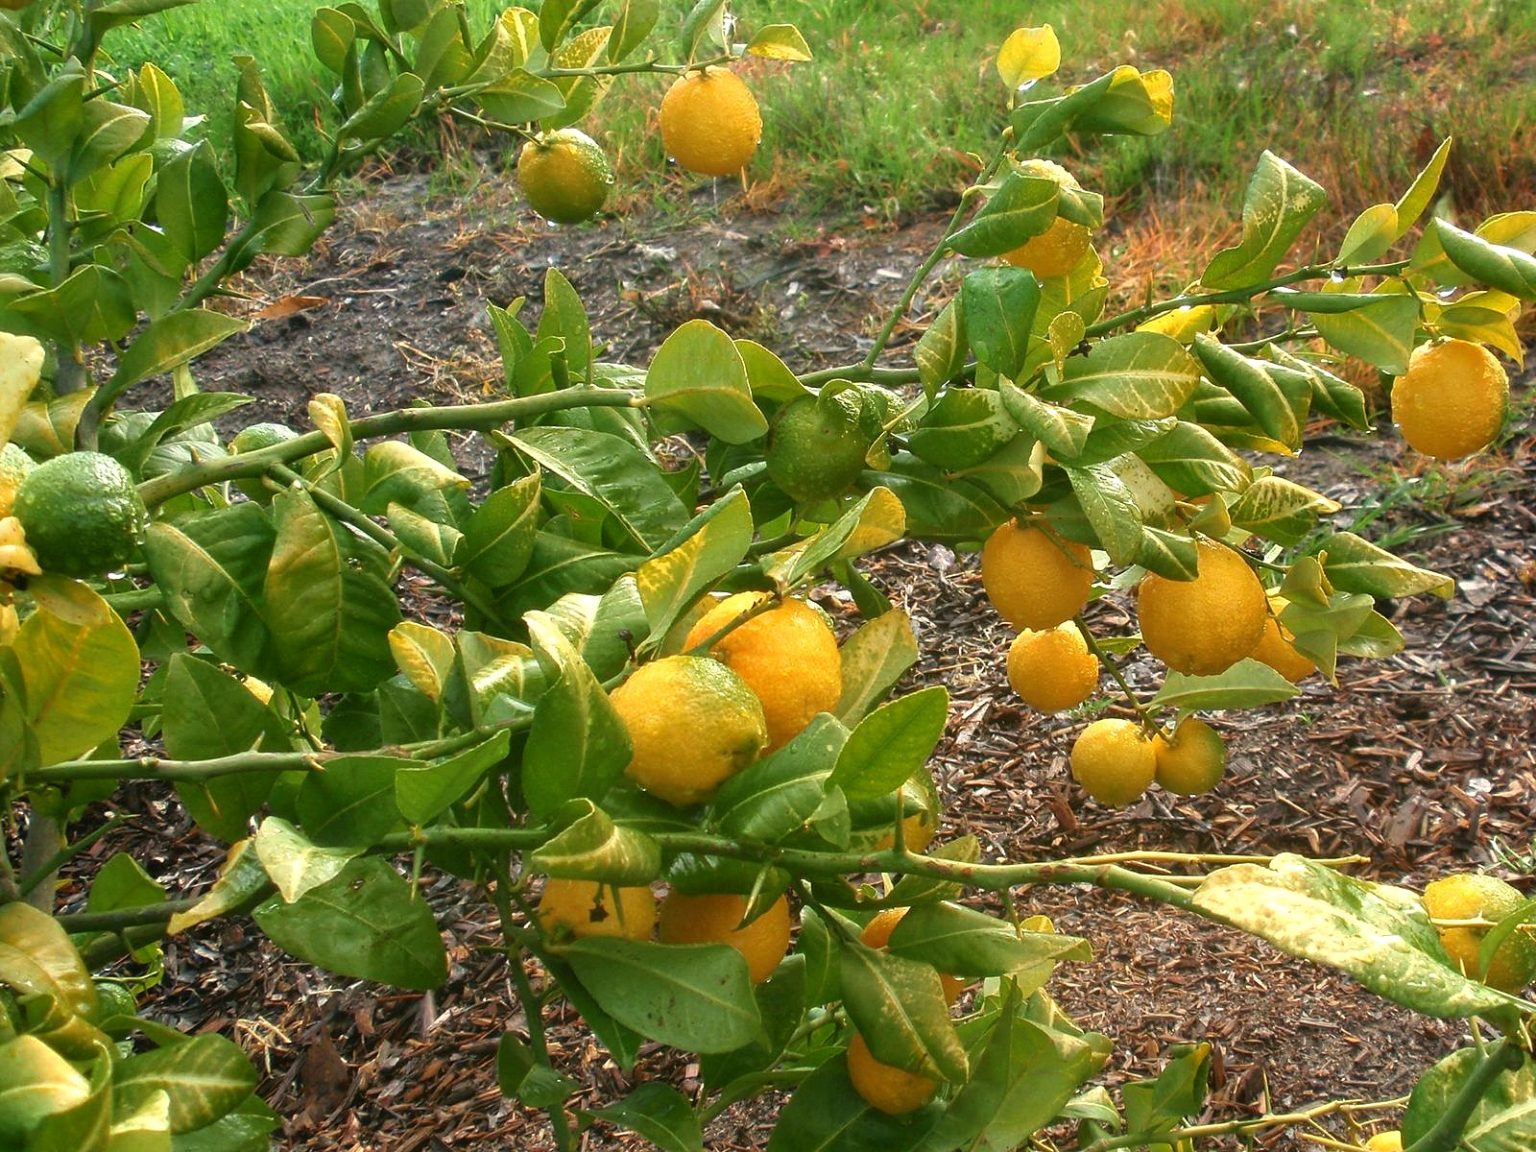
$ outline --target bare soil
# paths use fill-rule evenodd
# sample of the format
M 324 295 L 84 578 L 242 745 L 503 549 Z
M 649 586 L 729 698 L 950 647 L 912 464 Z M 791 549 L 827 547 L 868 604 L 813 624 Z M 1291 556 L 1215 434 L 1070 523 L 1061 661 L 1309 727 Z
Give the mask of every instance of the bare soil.
M 1385 608 L 1409 639 L 1407 651 L 1383 663 L 1345 665 L 1338 688 L 1313 680 L 1290 705 L 1222 717 L 1232 752 L 1228 777 L 1214 793 L 1188 801 L 1155 791 L 1129 810 L 1107 811 L 1070 785 L 1065 755 L 1076 720 L 1036 715 L 1011 696 L 1001 668 L 1009 635 L 982 598 L 974 557 L 912 543 L 879 556 L 871 574 L 913 617 L 926 655 L 911 683 L 942 680 L 952 690 L 952 720 L 935 764 L 947 809 L 945 834 L 976 833 L 989 855 L 1017 860 L 1122 850 L 1366 856 L 1360 875 L 1419 883 L 1453 869 L 1500 867 L 1510 876 L 1508 853 L 1530 852 L 1536 829 L 1536 611 L 1536 452 L 1527 384 L 1516 391 L 1521 423 L 1498 455 L 1459 469 L 1428 471 L 1389 432 L 1363 440 L 1328 431 L 1285 470 L 1357 511 L 1410 491 L 1366 532 L 1404 534 L 1403 552 L 1458 579 L 1455 600 L 1410 599 Z M 675 324 L 698 315 L 777 348 L 797 370 L 854 361 L 943 227 L 940 219 L 830 230 L 764 214 L 722 214 L 705 198 L 662 216 L 556 231 L 484 193 L 470 203 L 429 198 L 419 177 L 374 188 L 304 263 L 269 267 L 246 283 L 259 324 L 200 363 L 201 386 L 257 396 L 260 418 L 306 424 L 305 402 L 319 390 L 342 394 L 354 414 L 486 396 L 501 378 L 485 307 L 524 297 L 536 317 L 545 268 L 559 267 L 581 291 L 608 359 L 642 364 Z M 451 982 L 426 998 L 335 978 L 280 955 L 240 920 L 209 927 L 169 945 L 166 983 L 146 1011 L 191 1029 L 224 1031 L 253 1051 L 265 1077 L 263 1093 L 289 1120 L 281 1148 L 333 1152 L 552 1148 L 546 1122 L 499 1095 L 493 1055 L 502 1030 L 526 1031 L 505 971 L 489 905 L 445 878 L 430 890 L 451 949 Z M 1342 1096 L 1381 1100 L 1405 1093 L 1422 1070 L 1457 1046 L 1465 1026 L 1423 1019 L 1237 933 L 1099 891 L 1044 888 L 1022 894 L 1024 905 L 1094 943 L 1094 961 L 1062 968 L 1051 988 L 1078 1021 L 1118 1040 L 1107 1080 L 1155 1074 L 1169 1045 L 1207 1039 L 1216 1052 L 1212 1115 L 1227 1118 Z M 161 871 L 188 885 L 208 879 L 218 857 L 170 802 L 131 792 L 123 805 L 145 813 Z M 630 1085 L 569 1017 L 553 1031 L 558 1058 L 591 1088 L 576 1103 L 596 1107 Z M 731 1110 L 709 1131 L 711 1149 L 762 1149 L 772 1120 L 773 1102 Z M 696 1089 L 696 1068 L 658 1047 L 634 1073 Z M 1105 627 L 1132 626 L 1125 597 L 1112 594 L 1093 609 Z M 590 1150 L 642 1147 L 598 1124 L 585 1137 Z M 940 277 L 912 310 L 915 325 L 935 311 L 952 277 Z M 1145 657 L 1125 665 L 1132 684 L 1150 686 L 1155 670 Z M 823 603 L 848 619 L 853 610 L 827 588 Z M 1302 1147 L 1291 1135 L 1265 1147 Z

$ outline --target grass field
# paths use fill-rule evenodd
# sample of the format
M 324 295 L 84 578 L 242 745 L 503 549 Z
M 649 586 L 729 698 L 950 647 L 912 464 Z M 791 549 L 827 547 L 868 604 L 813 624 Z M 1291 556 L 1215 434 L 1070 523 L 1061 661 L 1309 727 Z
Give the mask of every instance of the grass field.
M 1489 206 L 1536 208 L 1536 4 L 1521 0 L 1450 6 L 1438 0 L 1271 0 L 1161 0 L 1130 10 L 1109 0 L 912 0 L 737 0 L 738 36 L 771 21 L 795 21 L 818 54 L 810 66 L 744 65 L 764 104 L 765 144 L 751 171 L 767 198 L 782 193 L 810 212 L 895 214 L 944 204 L 965 183 L 1003 115 L 1005 94 L 990 62 L 1004 36 L 1020 22 L 1050 22 L 1064 44 L 1063 83 L 1084 82 L 1119 62 L 1170 69 L 1177 85 L 1174 130 L 1155 140 L 1122 140 L 1073 162 L 1085 182 L 1117 198 L 1122 213 L 1175 201 L 1234 207 L 1261 148 L 1270 147 L 1324 183 L 1334 195 L 1339 220 L 1374 201 L 1393 198 L 1445 135 L 1458 138 L 1448 184 L 1459 207 L 1474 215 Z M 189 108 L 207 110 L 214 125 L 228 120 L 234 53 L 251 53 L 263 62 L 273 96 L 302 150 L 316 155 L 327 116 L 326 75 L 310 64 L 308 24 L 316 0 L 208 0 L 148 18 L 112 42 L 120 65 L 155 58 L 185 87 Z M 665 169 L 653 122 L 663 78 L 624 77 L 586 125 L 614 154 L 622 177 L 639 184 Z M 467 0 L 471 24 L 483 30 L 505 4 L 495 0 Z M 666 20 L 679 23 L 689 4 L 668 0 Z

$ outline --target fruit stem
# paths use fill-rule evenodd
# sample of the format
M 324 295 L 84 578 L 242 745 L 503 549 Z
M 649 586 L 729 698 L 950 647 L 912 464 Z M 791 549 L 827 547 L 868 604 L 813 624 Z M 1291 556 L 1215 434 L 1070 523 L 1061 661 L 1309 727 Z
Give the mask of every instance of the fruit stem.
M 1456 1094 L 1443 1107 L 1439 1118 L 1431 1128 L 1406 1148 L 1404 1152 L 1452 1152 L 1457 1146 L 1473 1112 L 1499 1077 L 1520 1067 L 1527 1055 L 1510 1036 L 1503 1036 L 1487 1050 L 1482 1060 L 1465 1079 Z
M 1111 675 L 1120 688 L 1125 698 L 1138 717 L 1144 729 L 1150 732 L 1167 738 L 1169 734 L 1158 723 L 1152 714 L 1139 699 L 1121 670 L 1097 642 L 1084 618 L 1080 615 L 1074 618 L 1074 622 L 1083 637 L 1088 650 Z
M 511 877 L 510 851 L 504 850 L 496 854 L 496 877 L 493 894 L 501 924 L 509 968 L 528 1028 L 529 1041 L 540 1065 L 551 1067 L 542 1014 L 543 1005 L 533 988 L 523 962 L 525 949 L 515 929 L 513 907 L 514 882 Z M 571 1152 L 575 1147 L 574 1136 L 563 1102 L 556 1102 L 546 1108 L 559 1152 Z
M 1266 1115 L 1236 1120 L 1198 1125 L 1163 1131 L 1137 1132 L 1103 1138 L 1083 1146 L 1080 1152 L 1111 1152 L 1116 1149 L 1163 1145 L 1177 1147 L 1203 1138 L 1254 1132 L 1270 1128 L 1313 1126 L 1319 1118 L 1339 1113 L 1351 1114 L 1356 1111 L 1386 1107 L 1386 1104 L 1362 1104 L 1345 1100 L 1330 1100 L 1296 1112 Z

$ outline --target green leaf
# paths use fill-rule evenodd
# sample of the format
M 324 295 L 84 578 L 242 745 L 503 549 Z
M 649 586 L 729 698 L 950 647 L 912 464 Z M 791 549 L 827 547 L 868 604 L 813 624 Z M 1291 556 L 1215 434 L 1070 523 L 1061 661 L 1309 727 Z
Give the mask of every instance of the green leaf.
M 231 241 L 224 259 L 234 272 L 248 267 L 260 254 L 295 257 L 305 255 L 334 220 L 336 204 L 330 195 L 297 195 L 273 190 L 262 197 L 250 219 Z
M 26 1148 L 25 1137 L 47 1117 L 83 1104 L 92 1095 L 89 1082 L 45 1042 L 30 1034 L 22 1034 L 0 1045 L 0 1139 L 12 1148 Z
M 1001 256 L 1048 230 L 1057 217 L 1061 191 L 1057 182 L 1049 177 L 1025 175 L 1017 171 L 1010 171 L 972 219 L 950 237 L 949 247 L 963 255 L 975 258 Z
M 634 577 L 651 636 L 662 638 L 703 592 L 729 573 L 745 558 L 752 542 L 753 527 L 750 503 L 744 492 L 737 487 L 709 508 L 695 532 L 671 550 L 653 556 L 639 567 Z
M 962 1148 L 984 1150 L 1023 1147 L 1031 1135 L 1060 1117 L 1077 1089 L 1104 1066 L 1109 1055 L 1107 1040 L 1095 1034 L 1076 1036 L 1048 1029 L 1025 1018 L 1014 1008 L 1015 996 L 1007 996 L 978 1059 L 973 1051 L 973 1076 L 950 1103 L 930 1142 L 922 1144 L 921 1152 Z
M 1134 496 L 1110 465 L 1094 465 L 1087 468 L 1064 468 L 1075 495 L 1098 541 L 1115 564 L 1122 565 L 1132 563 L 1142 546 L 1143 532 L 1142 516 Z
M 431 493 L 469 488 L 469 481 L 424 452 L 402 441 L 386 440 L 369 446 L 364 454 L 364 493 L 360 503 L 361 510 L 367 515 L 381 515 L 395 502 L 412 508 Z
M 1415 178 L 1412 184 L 1395 205 L 1396 228 L 1397 232 L 1394 242 L 1407 234 L 1434 200 L 1444 168 L 1448 159 L 1452 142 L 1449 137 L 1441 142 L 1425 167 Z
M 1020 983 L 1020 995 L 1030 995 L 1044 985 L 1059 960 L 1089 961 L 1093 953 L 1086 939 L 1018 929 L 1006 921 L 959 905 L 941 902 L 922 905 L 906 912 L 890 936 L 890 952 L 927 963 L 938 970 L 960 976 L 1010 976 Z
M 392 136 L 413 119 L 421 106 L 426 87 L 420 77 L 410 72 L 403 72 L 395 76 L 387 87 L 375 93 L 337 128 L 337 141 L 356 141 L 361 144 L 384 140 Z
M 540 1061 L 531 1048 L 525 1044 L 512 1032 L 504 1032 L 498 1044 L 496 1062 L 498 1085 L 504 1097 L 518 1099 L 530 1108 L 546 1108 L 558 1106 L 575 1093 L 579 1086 L 576 1081 L 555 1071 L 548 1063 Z
M 115 160 L 144 139 L 151 126 L 150 116 L 140 109 L 95 97 L 84 102 L 81 129 L 75 141 L 69 168 L 69 180 L 78 182 Z
M 906 958 L 856 942 L 845 942 L 841 950 L 839 965 L 844 1004 L 851 1022 L 857 1027 L 876 1060 L 912 1072 L 957 1084 L 965 1082 L 969 1069 L 967 1055 L 950 1018 L 938 971 L 930 964 Z
M 560 812 L 560 819 L 572 819 L 561 832 L 528 855 L 529 867 L 556 877 L 598 880 L 609 884 L 633 886 L 649 884 L 662 873 L 662 858 L 659 844 L 644 833 L 629 827 L 615 824 L 608 815 L 589 801 L 574 801 Z
M 931 398 L 942 384 L 958 377 L 966 365 L 968 349 L 961 306 L 961 297 L 957 295 L 948 302 L 918 340 L 913 355 L 925 393 Z
M 1190 497 L 1221 490 L 1240 491 L 1251 481 L 1251 469 L 1244 460 L 1198 424 L 1181 420 L 1167 435 L 1142 449 L 1138 455 L 1164 482 L 1177 491 Z
M 1243 208 L 1242 237 L 1237 246 L 1220 251 L 1209 263 L 1200 281 L 1204 287 L 1216 291 L 1246 287 L 1268 280 L 1302 230 L 1328 199 L 1324 188 L 1266 149 L 1249 183 Z
M 1527 1054 L 1519 1066 L 1496 1077 L 1474 1107 L 1454 1147 L 1465 1152 L 1525 1152 L 1536 1145 L 1536 1066 Z M 1469 1047 L 1453 1053 L 1424 1073 L 1414 1087 L 1402 1120 L 1401 1131 L 1405 1149 L 1424 1138 L 1449 1109 L 1486 1056 L 1479 1048 Z
M 666 338 L 654 357 L 645 377 L 645 396 L 653 408 L 678 413 L 726 443 L 746 443 L 767 433 L 768 423 L 755 404 L 743 359 L 729 335 L 706 320 L 691 320 L 682 325 Z
M 914 454 L 935 466 L 949 470 L 965 469 L 980 464 L 1013 439 L 1018 433 L 1018 426 L 1005 409 L 1002 395 L 997 391 L 976 388 L 952 389 L 945 391 L 923 418 L 921 426 L 909 435 L 908 442 Z
M 1363 593 L 1378 598 L 1391 598 L 1428 593 L 1447 599 L 1454 595 L 1455 583 L 1451 577 L 1442 573 L 1419 568 L 1352 533 L 1339 533 L 1330 535 L 1314 545 L 1310 553 L 1324 557 L 1324 572 L 1338 590 Z
M 92 344 L 123 339 L 133 328 L 138 319 L 131 287 L 124 277 L 110 267 L 89 263 L 80 267 L 55 288 L 31 292 L 10 301 L 9 310 L 29 321 L 41 331 L 57 339 L 78 344 Z
M 407 822 L 413 825 L 427 825 L 470 793 L 492 768 L 506 760 L 510 749 L 511 733 L 502 730 L 483 742 L 452 756 L 441 758 L 413 767 L 402 767 L 396 772 L 394 781 L 396 806 Z
M 115 1066 L 113 1077 L 113 1112 L 130 1113 L 143 1106 L 155 1093 L 164 1092 L 169 1098 L 169 1121 L 172 1134 L 188 1133 L 213 1123 L 241 1104 L 256 1087 L 259 1078 L 255 1068 L 237 1045 L 221 1036 L 206 1033 L 175 1044 L 130 1056 Z
M 1193 908 L 1200 914 L 1265 939 L 1285 953 L 1342 970 L 1375 993 L 1425 1015 L 1442 1018 L 1477 1016 L 1508 1017 L 1515 1003 L 1504 994 L 1468 979 L 1447 962 L 1426 913 L 1416 899 L 1397 897 L 1392 891 L 1349 877 L 1296 855 L 1276 855 L 1268 867 L 1251 864 L 1232 865 L 1212 872 L 1193 894 Z
M 327 760 L 323 771 L 309 773 L 304 777 L 295 802 L 297 816 L 305 834 L 315 843 L 333 846 L 371 846 L 386 835 L 401 828 L 403 822 L 394 802 L 396 772 L 412 762 L 405 758 L 382 755 L 355 754 Z
M 165 684 L 161 722 L 166 753 L 175 759 L 194 760 L 230 756 L 253 750 L 280 751 L 288 747 L 283 722 L 241 682 L 209 662 L 176 652 L 171 658 Z M 177 792 L 193 821 L 210 834 L 231 843 L 247 835 L 247 821 L 266 802 L 276 778 L 268 772 L 245 772 L 198 781 L 177 781 Z
M 383 859 L 367 857 L 352 861 L 335 879 L 307 893 L 291 905 L 274 896 L 256 908 L 253 915 L 261 929 L 284 951 L 340 975 L 377 981 L 412 990 L 426 991 L 439 987 L 447 975 L 446 952 L 427 902 Z
M 588 317 L 578 294 L 570 282 L 558 269 L 551 267 L 546 272 L 544 284 L 544 308 L 540 316 L 536 336 L 538 341 L 556 337 L 562 341 L 564 355 L 569 371 L 573 376 L 584 379 L 591 373 L 592 341 Z
M 1346 266 L 1353 263 L 1367 263 L 1380 259 L 1400 236 L 1396 208 L 1389 204 L 1377 204 L 1361 212 L 1351 225 L 1334 261 L 1335 266 Z
M 530 811 L 537 816 L 547 815 L 569 800 L 580 798 L 600 799 L 623 773 L 632 753 L 627 729 L 585 661 L 545 613 L 530 613 L 527 620 L 533 647 L 552 682 L 537 703 L 523 758 L 522 787 Z
M 948 692 L 943 686 L 933 686 L 882 705 L 858 723 L 841 749 L 828 785 L 842 788 L 850 800 L 877 798 L 893 791 L 925 763 L 941 739 L 948 716 Z
M 848 741 L 848 729 L 834 717 L 820 713 L 782 749 L 742 770 L 723 784 L 711 803 L 715 821 L 723 834 L 738 839 L 772 844 L 803 828 L 824 801 L 839 754 Z
M 846 724 L 857 724 L 916 661 L 920 654 L 909 616 L 902 609 L 892 609 L 859 627 L 841 646 L 842 693 L 835 710 L 836 716 Z
M 629 536 L 649 554 L 678 532 L 688 520 L 688 511 L 662 478 L 657 465 L 629 442 L 612 434 L 571 427 L 527 427 L 505 438 L 508 443 L 545 472 L 546 492 L 552 475 L 573 490 L 595 500 L 613 514 Z
M 1299 694 L 1299 690 L 1282 675 L 1267 665 L 1251 658 L 1240 661 L 1216 676 L 1193 676 L 1169 670 L 1160 689 L 1148 706 L 1155 708 L 1172 707 L 1188 712 L 1214 710 L 1253 708 L 1284 701 Z
M 37 741 L 42 766 L 71 759 L 114 737 L 129 718 L 140 675 L 140 650 L 121 619 L 87 584 L 56 577 L 39 577 L 30 584 L 38 609 L 24 621 L 10 649 L 18 666 L 27 722 Z
M 783 587 L 792 587 L 825 568 L 853 559 L 901 539 L 907 524 L 906 511 L 901 501 L 887 487 L 875 486 L 849 507 L 832 523 L 795 544 L 764 559 L 764 573 Z
M 1022 269 L 1004 266 L 982 268 L 968 274 L 962 283 L 960 297 L 965 318 L 967 338 L 979 361 L 1002 376 L 1011 379 L 1018 375 L 1027 360 L 1031 330 L 1040 295 L 1040 286 L 1033 274 Z
M 562 597 L 549 607 L 549 613 L 599 678 L 605 681 L 621 673 L 630 660 L 631 645 L 641 643 L 647 638 L 648 628 L 635 579 L 631 575 L 619 579 L 600 597 L 571 594 Z
M 686 1097 L 669 1085 L 653 1081 L 639 1085 L 628 1096 L 605 1107 L 586 1112 L 582 1116 L 599 1119 L 642 1136 L 663 1152 L 703 1152 L 704 1146 L 700 1121 Z
M 661 5 L 660 0 L 624 0 L 623 6 L 614 23 L 614 29 L 607 46 L 608 59 L 610 63 L 616 63 L 625 58 L 644 42 L 654 28 L 660 16 Z
M 203 309 L 191 309 L 166 316 L 150 324 L 128 347 L 119 360 L 113 383 L 113 388 L 122 388 L 146 379 L 166 373 L 204 353 L 236 333 L 249 329 L 248 321 Z
M 1214 381 L 1236 398 L 1269 437 L 1293 450 L 1299 450 L 1312 392 L 1311 381 L 1303 374 L 1279 364 L 1247 357 L 1225 346 L 1212 335 L 1201 333 L 1195 337 L 1194 348 L 1199 360 Z
M 493 589 L 509 586 L 523 575 L 531 558 L 540 517 L 541 478 L 536 472 L 495 491 L 475 510 L 454 553 L 454 565 Z
M 813 55 L 803 36 L 793 24 L 766 24 L 756 31 L 746 48 L 746 54 L 780 61 L 803 62 L 813 60 Z
M 1081 454 L 1095 425 L 1095 417 L 1049 402 L 1004 381 L 1001 390 L 1007 410 L 1019 425 L 1045 445 L 1055 456 L 1074 460 Z
M 228 195 L 218 169 L 211 144 L 205 141 L 194 148 L 177 155 L 161 167 L 156 176 L 154 205 L 156 216 L 174 250 L 188 266 L 212 253 L 224 240 L 229 218 Z
M 907 1152 L 918 1147 L 920 1141 L 936 1122 L 936 1112 L 920 1113 L 916 1116 L 892 1117 L 874 1108 L 857 1093 L 849 1079 L 845 1060 L 840 1056 L 826 1060 L 800 1084 L 778 1116 L 765 1152 L 831 1152 L 880 1149 L 886 1152 Z
M 887 488 L 898 497 L 903 508 L 906 535 L 934 541 L 973 541 L 983 539 L 998 525 L 1009 518 L 1009 513 L 978 485 L 950 477 L 908 453 L 897 453 L 887 470 L 865 472 L 864 482 Z
M 356 36 L 356 26 L 346 14 L 334 8 L 322 7 L 315 12 L 311 21 L 311 46 L 318 61 L 330 71 L 340 74 Z
M 153 578 L 166 595 L 166 605 L 172 615 L 226 663 L 260 672 L 265 670 L 270 634 L 263 615 L 262 590 L 275 536 L 271 522 L 261 506 L 249 501 L 218 511 L 179 518 L 175 523 L 152 522 L 146 534 L 145 552 Z
M 1211 1060 L 1211 1047 L 1207 1042 L 1194 1045 L 1177 1045 L 1171 1050 L 1173 1057 L 1155 1079 L 1129 1082 L 1122 1089 L 1126 1127 L 1131 1131 L 1153 1133 L 1169 1131 L 1201 1112 L 1207 1099 Z
M 1320 335 L 1338 350 L 1362 359 L 1386 372 L 1400 374 L 1406 370 L 1415 332 L 1420 322 L 1421 305 L 1416 296 L 1403 294 L 1309 293 L 1277 291 L 1274 298 L 1305 312 Z
M 1080 403 L 1127 420 L 1159 419 L 1175 414 L 1193 394 L 1200 375 L 1199 365 L 1179 342 L 1159 332 L 1130 332 L 1098 342 L 1087 356 L 1070 358 L 1059 383 L 1041 388 L 1039 398 L 1061 404 Z
M 326 692 L 368 691 L 395 671 L 387 636 L 402 618 L 390 582 L 390 559 L 381 547 L 330 519 L 303 490 L 281 491 L 271 503 L 277 532 L 263 590 L 264 614 L 272 636 L 274 676 L 292 690 L 311 697 Z
M 0 983 L 23 995 L 51 996 L 70 1012 L 90 1018 L 97 1014 L 99 1006 L 98 996 L 88 968 L 63 928 L 52 916 L 20 901 L 0 905 Z
M 488 87 L 477 92 L 474 97 L 481 107 L 499 122 L 514 124 L 538 121 L 561 112 L 566 106 L 565 96 L 554 83 L 520 66 Z
M 560 953 L 598 1004 L 618 1022 L 658 1042 L 689 1051 L 708 1053 L 731 1051 L 755 1040 L 763 1026 L 742 955 L 726 945 L 669 945 L 615 938 L 575 940 Z
M 1456 267 L 1479 282 L 1524 300 L 1536 300 L 1536 258 L 1517 248 L 1497 244 L 1458 228 L 1443 219 L 1436 219 L 1432 225 L 1446 255 Z
M 1312 406 L 1326 415 L 1344 422 L 1357 429 L 1368 430 L 1371 426 L 1365 405 L 1364 394 L 1360 389 L 1316 364 L 1292 355 L 1273 345 L 1266 352 L 1267 357 L 1283 366 L 1302 373 L 1309 380 L 1312 390 Z
M 1228 509 L 1232 523 L 1281 544 L 1298 544 L 1314 529 L 1320 516 L 1338 512 L 1342 506 L 1336 501 L 1284 478 L 1274 475 L 1257 478 Z
M 205 890 L 192 907 L 173 915 L 167 923 L 167 934 L 174 936 L 213 919 L 232 913 L 257 897 L 270 891 L 269 879 L 256 854 L 250 838 L 236 842 L 227 852 L 212 886 Z
M 991 456 L 975 466 L 957 471 L 956 477 L 976 482 L 1006 507 L 1015 507 L 1024 503 L 1039 492 L 1044 483 L 1045 446 L 1030 435 L 1020 433 Z
M 287 821 L 271 815 L 262 821 L 253 840 L 255 854 L 284 902 L 291 904 L 313 889 L 329 882 L 342 872 L 349 863 L 363 853 L 363 847 L 340 848 L 317 845 Z

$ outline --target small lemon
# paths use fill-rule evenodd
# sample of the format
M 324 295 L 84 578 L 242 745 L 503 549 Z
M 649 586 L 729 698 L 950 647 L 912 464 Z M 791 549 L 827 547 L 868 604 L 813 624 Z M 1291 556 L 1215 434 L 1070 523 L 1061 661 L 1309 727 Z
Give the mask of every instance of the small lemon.
M 1071 772 L 1074 778 L 1093 798 L 1110 807 L 1125 807 L 1141 797 L 1156 778 L 1156 753 L 1154 744 L 1138 723 L 1127 719 L 1105 718 L 1090 723 L 1074 742 L 1070 755 Z
M 1100 662 L 1088 649 L 1082 634 L 1074 623 L 1066 623 L 1055 628 L 1042 631 L 1024 630 L 1011 643 L 1007 657 L 1007 676 L 1013 689 L 1029 706 L 1042 712 L 1051 713 L 1073 708 L 1087 700 L 1097 689 L 1100 677 Z
M 983 546 L 980 565 L 984 591 L 996 611 L 1016 629 L 1044 630 L 1056 627 L 1080 613 L 1088 601 L 1094 578 L 1091 550 L 1083 544 L 1062 540 L 1038 526 L 1021 526 L 1017 520 L 1010 520 L 993 531 Z

